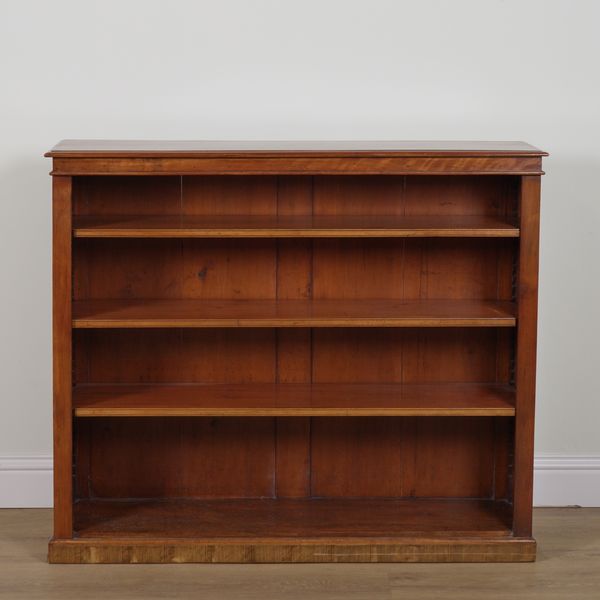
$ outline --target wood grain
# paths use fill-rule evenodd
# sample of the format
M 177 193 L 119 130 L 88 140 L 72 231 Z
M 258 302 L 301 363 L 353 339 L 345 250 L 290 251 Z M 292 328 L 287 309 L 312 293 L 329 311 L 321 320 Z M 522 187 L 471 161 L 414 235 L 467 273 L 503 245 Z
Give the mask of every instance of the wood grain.
M 180 214 L 182 203 L 182 186 L 181 177 L 176 175 L 168 176 L 149 176 L 142 178 L 128 176 L 120 177 L 93 176 L 73 178 L 73 219 L 74 227 L 79 219 L 93 219 L 103 215 L 111 215 L 115 218 L 122 218 L 133 215 L 139 218 L 145 218 L 161 216 L 165 218 Z
M 70 177 L 54 177 L 53 182 L 53 249 L 52 260 L 53 282 L 53 412 L 54 436 L 54 537 L 58 539 L 72 537 L 72 524 L 73 475 L 72 454 L 72 353 L 71 330 L 72 309 L 71 274 L 72 183 Z
M 338 157 L 328 158 L 312 157 L 308 158 L 300 157 L 281 158 L 277 157 L 205 158 L 65 158 L 60 155 L 54 156 L 52 175 L 88 176 L 93 175 L 139 175 L 162 174 L 193 175 L 197 174 L 214 175 L 296 175 L 305 174 L 322 175 L 351 174 L 374 175 L 417 175 L 421 174 L 438 175 L 542 175 L 541 158 L 538 154 L 524 155 L 455 156 L 434 157 L 425 155 L 412 157 Z
M 96 329 L 74 330 L 74 338 L 77 346 L 81 348 L 83 357 L 75 374 L 77 384 L 94 383 L 134 383 L 141 384 L 158 383 L 203 384 L 273 383 L 276 376 L 276 330 L 267 328 L 204 328 L 200 329 Z
M 510 300 L 511 269 L 516 250 L 516 240 L 510 239 L 361 239 L 273 240 L 269 239 L 75 239 L 74 276 L 75 300 L 125 299 L 150 300 L 154 299 L 275 300 L 277 295 L 281 300 L 313 299 L 434 300 Z M 498 283 L 500 277 L 508 278 L 508 289 Z
M 346 240 L 320 239 L 314 240 L 313 277 L 313 299 L 318 300 L 375 300 L 387 298 L 404 301 L 433 301 L 460 300 L 466 303 L 477 300 L 500 300 L 498 283 L 500 258 L 514 246 L 514 240 L 416 239 L 397 240 L 389 239 L 364 239 Z
M 311 438 L 311 417 L 297 415 L 275 419 L 276 498 L 305 498 L 310 496 Z M 278 240 L 277 247 L 276 300 L 307 300 L 312 298 L 312 265 L 313 253 L 312 240 L 302 239 Z M 310 385 L 312 378 L 312 329 L 278 328 L 276 332 L 276 385 L 296 384 Z M 277 183 L 277 218 L 295 218 L 299 215 L 313 215 L 313 179 L 308 176 L 293 177 L 279 177 Z
M 88 419 L 89 427 L 90 450 L 88 486 L 90 498 L 124 500 L 135 498 L 171 499 L 176 498 L 273 498 L 275 494 L 275 419 L 266 417 L 238 418 L 234 417 L 222 418 L 155 417 L 151 418 L 100 418 Z
M 225 540 L 168 540 L 160 542 L 142 542 L 128 538 L 96 539 L 52 540 L 49 545 L 48 559 L 50 563 L 100 564 L 105 563 L 129 564 L 134 563 L 297 563 L 482 563 L 533 562 L 536 557 L 536 542 L 529 538 L 517 538 L 508 536 L 483 539 L 447 538 L 403 538 L 399 540 L 392 538 L 382 541 L 362 538 L 358 540 L 323 539 L 315 542 L 293 539 L 244 542 Z
M 514 391 L 508 386 L 489 384 L 441 384 L 435 385 L 353 384 L 225 384 L 221 385 L 173 385 L 117 386 L 87 385 L 75 387 L 73 394 L 75 416 L 84 417 L 116 416 L 376 416 L 514 416 Z
M 228 538 L 233 540 L 237 538 L 384 538 L 420 536 L 451 537 L 462 535 L 470 537 L 505 537 L 510 531 L 510 512 L 507 503 L 485 500 L 436 500 L 352 499 L 263 499 L 128 501 L 84 500 L 75 503 L 75 527 L 80 538 L 103 538 L 116 534 L 131 538 Z
M 499 328 L 433 328 L 421 329 L 405 328 L 349 328 L 345 329 L 321 328 L 313 330 L 313 383 L 455 383 L 495 381 L 506 384 L 509 379 L 497 375 L 495 347 Z
M 86 238 L 290 238 L 400 237 L 519 237 L 519 229 L 515 225 L 493 217 L 477 216 L 409 216 L 401 217 L 384 215 L 380 216 L 342 216 L 338 217 L 318 216 L 261 216 L 243 215 L 207 217 L 173 216 L 114 216 L 82 216 L 75 219 L 73 232 L 75 237 Z
M 516 535 L 531 535 L 532 525 L 534 431 L 536 375 L 537 307 L 540 205 L 540 177 L 528 177 L 522 179 L 520 198 L 520 219 L 523 236 L 520 242 L 517 297 L 518 315 L 516 369 L 516 394 L 514 496 L 514 530 Z
M 514 306 L 509 302 L 477 301 L 405 301 L 373 300 L 355 301 L 321 300 L 317 301 L 287 300 L 278 301 L 224 300 L 211 301 L 181 300 L 88 300 L 75 302 L 73 306 L 73 327 L 78 328 L 92 328 L 241 327 L 515 327 Z
M 486 498 L 493 497 L 494 431 L 494 417 L 429 417 L 409 417 L 313 418 L 312 430 L 311 490 L 314 496 L 341 498 L 347 497 L 364 498 L 374 497 L 423 498 L 439 497 Z

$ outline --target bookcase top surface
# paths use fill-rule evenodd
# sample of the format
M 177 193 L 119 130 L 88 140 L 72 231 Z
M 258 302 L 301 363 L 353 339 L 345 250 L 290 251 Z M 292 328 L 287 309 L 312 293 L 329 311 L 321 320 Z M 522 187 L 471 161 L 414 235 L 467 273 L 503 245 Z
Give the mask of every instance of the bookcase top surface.
M 467 156 L 547 156 L 545 152 L 524 142 L 516 141 L 293 141 L 162 141 L 140 140 L 62 140 L 49 151 L 44 156 L 66 158 L 93 157 L 113 158 L 126 157 L 217 157 L 221 158 L 245 156 L 266 157 L 323 156 L 327 157 L 370 156 L 425 156 L 437 157 L 450 156 L 454 157 Z

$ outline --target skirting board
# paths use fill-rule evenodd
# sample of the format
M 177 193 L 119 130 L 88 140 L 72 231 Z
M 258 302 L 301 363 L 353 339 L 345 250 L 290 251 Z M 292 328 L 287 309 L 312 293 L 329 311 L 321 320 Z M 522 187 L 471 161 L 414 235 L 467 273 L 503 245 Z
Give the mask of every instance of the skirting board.
M 0 508 L 38 508 L 53 507 L 53 465 L 51 456 L 9 457 L 0 457 Z
M 540 455 L 535 460 L 534 505 L 539 507 L 546 506 L 573 506 L 600 507 L 600 456 L 574 456 Z M 52 506 L 52 458 L 48 456 L 32 456 L 30 457 L 0 457 L 0 508 L 32 508 Z
M 600 456 L 570 456 L 546 455 L 536 457 L 534 465 L 534 506 L 540 507 L 549 506 L 567 506 L 600 507 Z

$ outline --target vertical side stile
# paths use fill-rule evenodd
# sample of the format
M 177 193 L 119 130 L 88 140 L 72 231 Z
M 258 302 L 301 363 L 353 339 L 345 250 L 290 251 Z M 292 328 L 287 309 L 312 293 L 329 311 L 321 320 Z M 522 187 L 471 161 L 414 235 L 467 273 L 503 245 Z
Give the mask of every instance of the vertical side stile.
M 533 468 L 534 448 L 534 425 L 535 403 L 537 314 L 540 201 L 540 176 L 523 176 L 521 180 L 520 199 L 520 238 L 517 299 L 516 396 L 515 439 L 514 462 L 514 501 L 513 530 L 515 536 L 528 537 L 532 535 Z
M 71 315 L 72 307 L 72 181 L 72 177 L 53 176 L 53 251 L 52 255 L 53 281 L 53 415 L 54 437 L 54 538 L 59 539 L 71 538 L 73 534 L 72 437 L 72 319 Z

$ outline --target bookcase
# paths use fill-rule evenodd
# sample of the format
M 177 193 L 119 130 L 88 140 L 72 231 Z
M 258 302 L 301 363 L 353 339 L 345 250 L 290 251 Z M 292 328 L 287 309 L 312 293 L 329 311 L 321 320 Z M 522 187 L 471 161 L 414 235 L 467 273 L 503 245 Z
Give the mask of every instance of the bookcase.
M 53 163 L 54 529 L 48 559 L 55 563 L 533 561 L 532 498 L 540 182 L 543 151 L 519 142 L 165 142 L 66 140 L 47 153 Z

